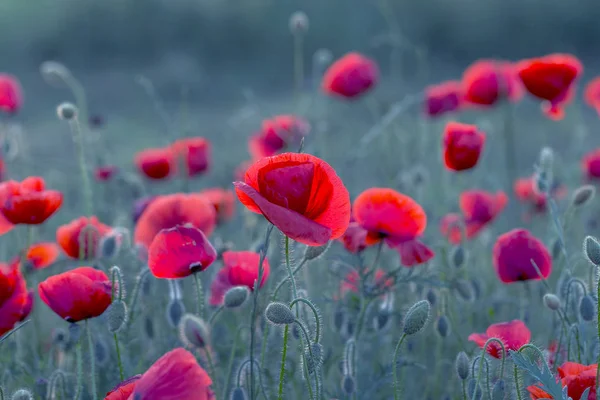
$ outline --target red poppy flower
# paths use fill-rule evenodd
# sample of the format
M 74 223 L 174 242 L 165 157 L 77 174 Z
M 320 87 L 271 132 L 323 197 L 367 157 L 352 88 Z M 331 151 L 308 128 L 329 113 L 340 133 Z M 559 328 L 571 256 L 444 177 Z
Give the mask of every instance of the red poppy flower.
M 516 196 L 521 202 L 533 205 L 533 210 L 537 213 L 545 212 L 547 205 L 547 197 L 545 193 L 542 193 L 536 190 L 535 177 L 521 178 L 516 180 L 514 186 L 514 191 Z M 566 194 L 566 188 L 562 185 L 558 184 L 551 189 L 551 196 L 559 199 L 564 197 Z
M 347 229 L 342 236 L 337 240 L 341 241 L 348 252 L 353 253 L 358 253 L 362 251 L 370 245 L 367 242 L 367 237 L 368 231 L 362 228 L 352 215 Z
M 94 174 L 96 180 L 100 182 L 104 182 L 109 180 L 112 179 L 119 170 L 118 166 L 112 165 L 108 165 L 106 166 L 102 166 L 95 169 Z
M 135 386 L 137 382 L 142 376 L 140 373 L 120 383 L 114 388 L 109 392 L 107 394 L 104 400 L 128 400 L 130 395 L 133 393 Z
M 515 229 L 498 237 L 493 249 L 493 259 L 494 267 L 499 278 L 504 283 L 510 283 L 528 280 L 537 280 L 541 279 L 536 269 L 531 262 L 532 259 L 539 269 L 544 279 L 550 275 L 552 268 L 552 259 L 550 254 L 542 242 L 525 229 Z
M 26 268 L 36 269 L 42 269 L 47 267 L 53 264 L 57 259 L 60 253 L 60 248 L 56 243 L 50 242 L 44 242 L 32 245 L 28 250 L 26 256 Z
M 449 122 L 445 127 L 443 140 L 444 156 L 445 165 L 447 169 L 455 171 L 461 171 L 471 169 L 476 165 L 478 161 L 485 142 L 485 134 L 477 129 L 476 125 L 471 125 L 454 122 Z
M 182 158 L 187 169 L 187 173 L 189 177 L 200 175 L 208 171 L 211 163 L 211 147 L 210 143 L 207 139 L 200 137 L 195 137 L 193 138 L 189 138 L 181 139 L 173 143 L 172 148 L 178 158 Z
M 249 151 L 254 160 L 275 155 L 284 150 L 288 145 L 295 144 L 299 144 L 301 138 L 307 135 L 310 130 L 310 125 L 304 119 L 291 115 L 281 115 L 263 121 L 261 130 L 250 138 L 249 143 Z
M 455 81 L 449 81 L 436 85 L 427 87 L 425 93 L 425 112 L 430 117 L 437 117 L 449 112 L 453 112 L 459 110 L 463 104 L 464 98 L 463 88 L 461 82 Z
M 26 282 L 19 268 L 19 262 L 16 260 L 10 264 L 0 263 L 0 336 L 11 330 L 15 324 L 25 319 L 31 311 L 33 299 L 30 292 L 27 291 Z
M 582 159 L 582 169 L 588 179 L 595 180 L 600 178 L 600 148 L 591 151 L 584 155 Z
M 148 249 L 154 238 L 161 230 L 172 228 L 178 225 L 184 225 L 189 224 L 201 230 L 208 237 L 211 235 L 216 225 L 216 213 L 214 208 L 202 195 L 196 194 L 188 194 L 177 193 L 169 195 L 158 196 L 151 202 L 140 216 L 135 228 L 134 235 L 134 243 L 145 245 Z
M 137 382 L 129 399 L 140 400 L 152 400 L 156 399 L 167 400 L 214 400 L 214 394 L 211 388 L 212 380 L 204 369 L 199 366 L 194 355 L 182 348 L 178 348 L 165 354 L 148 369 Z
M 531 338 L 531 333 L 523 321 L 519 320 L 512 320 L 514 321 L 493 324 L 488 327 L 485 334 L 479 333 L 474 333 L 469 336 L 467 340 L 475 342 L 478 346 L 483 348 L 487 340 L 491 338 L 497 338 L 503 343 L 507 353 L 511 350 L 516 351 L 524 345 L 529 343 Z M 493 342 L 487 346 L 487 353 L 496 358 L 502 358 L 502 349 L 497 343 Z
M 259 270 L 260 254 L 249 251 L 226 251 L 222 254 L 223 260 L 223 266 L 218 272 L 211 285 L 211 291 L 210 304 L 216 306 L 222 304 L 225 293 L 234 286 L 246 286 L 252 291 L 254 287 L 254 283 L 258 278 Z M 264 285 L 268 278 L 270 273 L 270 266 L 266 257 L 263 263 L 263 275 L 261 281 L 260 288 Z
M 360 289 L 359 285 L 360 281 L 360 277 L 357 271 L 349 272 L 340 286 L 341 297 L 344 297 L 348 292 L 359 293 Z M 389 288 L 393 285 L 393 279 L 389 278 L 385 281 L 386 273 L 382 270 L 378 268 L 375 272 L 373 285 L 380 285 Z
M 151 271 L 155 277 L 169 279 L 182 278 L 204 270 L 213 263 L 217 256 L 216 251 L 202 231 L 192 226 L 175 226 L 175 227 L 161 230 L 154 238 L 148 250 L 148 264 Z
M 263 158 L 251 166 L 245 174 L 245 182 L 235 182 L 234 184 L 238 198 L 250 211 L 261 214 L 290 238 L 310 246 L 324 245 L 330 240 L 339 238 L 346 230 L 350 217 L 350 201 L 348 192 L 343 183 L 330 165 L 315 156 L 295 153 L 285 153 L 277 156 Z
M 480 106 L 491 106 L 504 99 L 515 101 L 519 99 L 522 95 L 521 84 L 518 78 L 516 68 L 510 63 L 491 60 L 479 60 L 468 67 L 464 72 L 462 81 L 464 89 L 464 100 L 468 103 Z
M 346 98 L 355 98 L 369 91 L 379 80 L 379 70 L 376 63 L 372 60 L 356 52 L 352 52 L 347 54 L 330 65 L 323 77 L 322 88 L 325 93 L 331 95 L 337 95 Z
M 59 227 L 56 232 L 56 240 L 67 256 L 78 260 L 82 254 L 84 259 L 93 259 L 96 255 L 97 248 L 101 238 L 108 234 L 112 228 L 99 222 L 95 215 L 89 218 L 81 217 Z M 83 250 L 80 248 L 83 243 Z
M 574 88 L 573 84 L 583 71 L 583 66 L 577 58 L 571 55 L 565 54 L 552 54 L 544 57 L 522 61 L 518 66 L 518 74 L 525 87 L 530 94 L 545 101 L 542 105 L 542 109 L 551 119 L 558 120 L 564 117 L 563 107 L 572 100 L 574 92 Z
M 459 201 L 459 206 L 463 215 L 465 223 L 467 238 L 473 238 L 485 227 L 493 221 L 504 209 L 508 201 L 508 197 L 504 192 L 500 191 L 495 194 L 479 190 L 464 191 L 460 196 Z
M 584 400 L 596 400 L 596 380 L 597 364 L 589 365 L 584 365 L 573 362 L 565 362 L 562 366 L 558 368 L 558 373 L 562 386 L 567 388 L 567 393 L 570 398 Z M 548 399 L 552 397 L 542 389 L 544 388 L 532 385 L 527 388 L 533 400 L 542 399 Z M 586 399 L 581 397 L 588 387 L 590 390 Z
M 233 191 L 219 188 L 204 189 L 198 193 L 202 196 L 214 207 L 217 218 L 219 222 L 229 220 L 233 217 L 235 210 L 235 199 Z
M 5 74 L 0 74 L 0 111 L 2 111 L 11 114 L 18 112 L 22 106 L 23 101 L 22 90 L 18 80 L 13 76 Z
M 155 148 L 145 150 L 136 154 L 135 159 L 135 163 L 138 169 L 148 178 L 158 180 L 167 178 L 177 170 L 175 156 L 171 148 Z
M 41 300 L 59 316 L 69 322 L 75 322 L 99 316 L 111 305 L 111 285 L 108 276 L 102 271 L 89 267 L 79 267 L 72 270 L 50 277 L 38 285 L 38 290 Z
M 13 224 L 5 218 L 3 214 L 0 211 L 0 236 L 5 234 L 12 230 L 14 228 L 14 224 Z
M 584 96 L 585 100 L 588 105 L 592 107 L 600 114 L 600 76 L 595 78 L 587 84 L 585 89 Z
M 61 192 L 53 190 L 45 190 L 45 183 L 42 177 L 29 177 L 21 182 L 11 181 L 4 182 L 0 184 L 0 211 L 9 222 L 13 224 L 20 224 L 35 225 L 43 223 L 59 209 L 62 204 L 63 196 Z
M 453 244 L 458 244 L 461 242 L 463 234 L 462 231 L 464 223 L 463 217 L 459 214 L 451 213 L 444 216 L 440 221 L 440 231 L 443 236 L 448 238 L 448 241 Z
M 426 262 L 434 256 L 434 252 L 418 240 L 425 230 L 427 223 L 427 217 L 422 207 L 411 198 L 392 189 L 382 188 L 372 188 L 364 191 L 355 199 L 353 206 L 353 213 L 354 217 L 361 227 L 368 231 L 366 239 L 367 244 L 373 244 L 385 239 L 386 244 L 397 251 L 401 257 L 402 264 L 407 267 Z

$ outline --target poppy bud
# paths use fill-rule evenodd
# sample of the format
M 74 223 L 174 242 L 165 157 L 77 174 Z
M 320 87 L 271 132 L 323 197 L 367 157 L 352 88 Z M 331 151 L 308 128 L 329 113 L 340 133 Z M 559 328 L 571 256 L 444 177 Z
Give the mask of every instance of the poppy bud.
M 76 106 L 74 104 L 65 102 L 65 103 L 60 104 L 57 109 L 57 114 L 60 119 L 69 121 L 77 117 L 78 110 Z
M 333 314 L 333 324 L 335 331 L 340 332 L 344 324 L 345 318 L 345 313 L 343 308 L 338 306 L 335 310 Z
M 584 240 L 583 247 L 583 251 L 589 261 L 596 266 L 600 266 L 600 244 L 597 239 L 591 236 L 587 236 Z
M 459 268 L 463 266 L 467 257 L 467 253 L 463 246 L 458 245 L 452 249 L 450 256 L 450 261 L 451 265 L 455 268 Z
M 122 301 L 118 300 L 113 302 L 112 302 L 107 310 L 107 314 L 108 330 L 112 333 L 116 333 L 120 331 L 126 324 L 128 316 L 128 312 L 126 304 Z
M 95 339 L 94 346 L 94 352 L 96 364 L 101 367 L 105 367 L 110 359 L 109 354 L 109 350 L 107 345 L 104 339 L 100 335 Z
M 445 338 L 450 335 L 451 331 L 451 325 L 449 320 L 447 316 L 443 315 L 440 315 L 436 321 L 436 330 L 441 337 Z
M 278 325 L 286 325 L 294 323 L 296 319 L 292 311 L 286 304 L 277 302 L 271 302 L 267 307 L 265 311 L 265 315 L 267 319 L 272 323 Z
M 579 312 L 581 316 L 584 321 L 592 321 L 596 316 L 596 307 L 595 300 L 589 295 L 587 295 L 583 297 L 582 296 L 579 307 Z
M 68 68 L 64 65 L 60 63 L 52 61 L 45 61 L 40 66 L 40 72 L 44 80 L 49 84 L 55 86 L 60 86 L 64 84 L 65 80 L 71 76 L 71 73 Z
M 22 389 L 18 390 L 12 395 L 11 400 L 33 400 L 33 396 L 31 392 L 25 389 Z
M 562 253 L 562 245 L 560 240 L 559 239 L 555 239 L 552 245 L 551 249 L 551 253 L 553 260 L 557 260 L 560 256 Z
M 181 319 L 179 325 L 179 332 L 181 341 L 187 346 L 197 349 L 202 349 L 206 347 L 210 340 L 210 331 L 208 325 L 200 318 L 192 314 L 187 313 Z
M 230 289 L 225 293 L 224 297 L 224 301 L 223 303 L 225 307 L 230 309 L 240 307 L 245 301 L 249 295 L 249 291 L 248 287 L 244 286 L 237 286 Z
M 430 304 L 427 300 L 423 300 L 414 304 L 408 311 L 405 317 L 404 322 L 404 326 L 403 330 L 406 335 L 413 335 L 417 333 L 423 329 L 427 322 L 429 318 L 430 314 Z
M 549 309 L 553 311 L 557 311 L 561 306 L 561 302 L 559 298 L 555 295 L 551 293 L 548 293 L 543 296 L 543 301 L 545 306 Z
M 321 246 L 308 246 L 305 248 L 304 257 L 305 260 L 309 261 L 317 259 L 323 255 L 328 249 L 330 245 L 331 241 L 326 244 Z
M 473 288 L 471 284 L 467 281 L 463 279 L 459 279 L 454 283 L 454 287 L 461 299 L 468 302 L 472 301 L 474 297 L 473 292 Z
M 322 68 L 328 66 L 333 60 L 333 56 L 332 52 L 328 49 L 322 48 L 323 49 L 319 49 L 314 53 L 313 58 L 313 60 L 314 64 L 315 64 Z
M 504 400 L 505 398 L 505 384 L 504 380 L 499 379 L 494 385 L 492 389 L 491 400 Z
M 311 374 L 322 365 L 323 359 L 323 349 L 321 343 L 311 343 L 310 346 L 310 351 L 307 349 L 305 352 L 305 358 L 307 363 L 307 367 L 309 374 Z M 312 351 L 312 357 L 310 356 Z
M 480 281 L 476 279 L 472 279 L 471 281 L 471 285 L 473 290 L 474 299 L 479 299 L 481 295 L 481 285 Z
M 297 34 L 303 34 L 307 32 L 309 28 L 309 21 L 308 17 L 304 12 L 300 11 L 295 11 L 291 16 L 289 22 L 289 28 L 292 34 L 296 35 Z
M 154 338 L 154 326 L 152 318 L 148 316 L 146 316 L 144 320 L 144 325 L 143 325 L 146 336 L 151 340 Z
M 483 397 L 483 391 L 481 387 L 474 378 L 473 378 L 469 380 L 467 392 L 471 397 L 472 395 L 471 400 L 481 400 Z
M 575 190 L 572 196 L 571 201 L 571 205 L 574 207 L 581 207 L 586 205 L 594 199 L 596 190 L 594 186 L 590 185 L 583 185 Z
M 467 355 L 463 350 L 457 355 L 455 363 L 455 367 L 458 377 L 462 380 L 466 380 L 469 375 L 470 363 L 469 359 Z
M 244 390 L 240 387 L 236 387 L 232 392 L 230 400 L 247 400 L 247 396 Z
M 342 384 L 341 384 L 343 392 L 348 396 L 352 395 L 354 392 L 356 388 L 355 381 L 353 377 L 349 375 L 345 375 L 342 379 Z
M 430 288 L 429 288 L 426 294 L 426 299 L 431 305 L 435 305 L 437 301 L 437 294 L 434 289 Z
M 172 327 L 177 327 L 182 317 L 185 313 L 185 308 L 184 303 L 177 299 L 171 299 L 167 306 L 167 320 Z

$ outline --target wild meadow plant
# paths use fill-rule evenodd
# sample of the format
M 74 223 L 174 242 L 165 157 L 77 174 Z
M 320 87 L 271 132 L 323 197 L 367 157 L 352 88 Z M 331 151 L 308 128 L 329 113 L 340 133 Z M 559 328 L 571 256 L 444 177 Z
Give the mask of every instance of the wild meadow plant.
M 526 93 L 541 102 L 542 113 L 529 119 L 565 120 L 584 66 L 573 54 L 555 54 L 519 61 L 477 60 L 457 79 L 432 85 L 385 106 L 375 91 L 385 78 L 374 58 L 355 50 L 336 59 L 327 48 L 316 51 L 312 59 L 312 92 L 306 92 L 305 37 L 309 29 L 309 16 L 299 11 L 291 16 L 294 102 L 286 114 L 262 115 L 260 127 L 247 138 L 249 159 L 230 169 L 223 187 L 208 187 L 203 180 L 221 166 L 207 137 L 188 137 L 186 124 L 171 116 L 152 81 L 141 76 L 136 80 L 148 96 L 165 131 L 159 146 L 134 149 L 135 175 L 110 159 L 99 131 L 105 121 L 90 114 L 84 86 L 67 67 L 56 62 L 43 62 L 40 72 L 49 85 L 68 88 L 75 102 L 58 105 L 57 116 L 69 126 L 79 170 L 70 190 L 57 190 L 51 179 L 31 174 L 18 182 L 19 154 L 9 133 L 25 103 L 18 77 L 0 73 L 1 142 L 0 227 L 3 254 L 9 262 L 0 264 L 0 399 L 211 400 L 320 399 L 549 399 L 600 399 L 600 315 L 598 274 L 600 243 L 592 234 L 597 224 L 596 183 L 600 175 L 600 149 L 577 155 L 586 182 L 580 185 L 560 167 L 578 160 L 566 149 L 536 148 L 538 161 L 518 159 L 524 136 L 517 110 Z M 346 107 L 359 115 L 366 108 L 373 122 L 340 164 L 328 163 L 336 120 L 336 107 Z M 401 55 L 413 51 L 420 70 L 426 70 L 425 51 L 409 44 L 389 10 L 389 1 L 380 0 L 379 5 L 389 27 L 391 82 L 400 81 Z M 373 182 L 353 179 L 348 171 L 369 163 L 385 166 Z M 585 87 L 585 102 L 600 111 L 600 80 L 596 77 Z M 490 125 L 469 122 L 468 113 L 481 115 Z M 56 230 L 48 229 L 49 219 L 63 221 Z M 411 117 L 418 132 L 406 132 Z

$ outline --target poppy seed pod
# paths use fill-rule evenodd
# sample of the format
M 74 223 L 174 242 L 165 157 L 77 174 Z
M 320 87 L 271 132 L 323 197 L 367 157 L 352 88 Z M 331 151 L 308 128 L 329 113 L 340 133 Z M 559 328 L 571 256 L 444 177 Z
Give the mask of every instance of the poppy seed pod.
M 328 249 L 330 245 L 331 241 L 326 244 L 321 246 L 308 246 L 305 248 L 304 257 L 305 260 L 309 261 L 317 259 L 323 255 Z
M 543 301 L 545 306 L 549 309 L 553 311 L 557 311 L 561 306 L 561 302 L 559 298 L 555 295 L 551 293 L 548 293 L 543 296 Z
M 107 314 L 108 328 L 109 332 L 116 333 L 120 331 L 126 324 L 128 318 L 128 314 L 127 305 L 123 301 L 117 300 L 112 303 L 107 310 Z
M 469 377 L 470 367 L 470 361 L 467 355 L 463 350 L 456 356 L 455 366 L 456 372 L 458 376 L 461 380 L 465 380 Z
M 404 326 L 403 330 L 406 335 L 413 335 L 417 333 L 423 329 L 427 322 L 429 318 L 430 314 L 430 304 L 427 300 L 423 300 L 414 304 L 408 311 L 405 317 L 404 322 Z
M 294 323 L 296 319 L 292 311 L 286 304 L 277 302 L 271 302 L 267 307 L 265 311 L 265 315 L 267 319 L 274 324 L 279 325 L 286 325 Z
M 579 306 L 579 312 L 581 316 L 584 321 L 592 321 L 596 316 L 596 309 L 595 300 L 589 295 L 585 295 L 587 296 L 582 297 Z
M 187 313 L 181 319 L 179 325 L 179 332 L 181 340 L 186 346 L 197 349 L 203 349 L 210 343 L 210 333 L 209 326 L 200 318 L 192 314 Z
M 77 107 L 74 104 L 70 103 L 61 103 L 57 108 L 57 114 L 60 119 L 69 121 L 77 117 L 78 111 Z
M 249 289 L 245 286 L 237 286 L 228 290 L 225 294 L 223 303 L 226 308 L 236 308 L 241 306 L 245 302 L 247 298 L 249 293 Z
M 177 327 L 182 317 L 185 313 L 185 307 L 182 301 L 178 299 L 171 299 L 167 306 L 167 320 L 172 327 Z
M 239 387 L 237 387 L 232 391 L 231 395 L 230 400 L 247 400 L 247 396 L 243 388 Z
M 295 11 L 291 16 L 289 22 L 289 28 L 292 34 L 296 35 L 297 34 L 303 34 L 307 32 L 309 28 L 309 21 L 308 17 L 304 12 L 300 11 Z
M 22 389 L 18 390 L 12 395 L 11 400 L 33 400 L 33 396 L 31 392 L 25 389 Z
M 574 207 L 582 207 L 586 205 L 594 199 L 596 190 L 594 186 L 590 185 L 583 185 L 575 190 L 572 196 L 571 201 L 571 205 Z
M 583 245 L 583 251 L 585 255 L 590 262 L 596 266 L 600 266 L 600 244 L 597 239 L 591 236 L 587 236 L 584 240 Z

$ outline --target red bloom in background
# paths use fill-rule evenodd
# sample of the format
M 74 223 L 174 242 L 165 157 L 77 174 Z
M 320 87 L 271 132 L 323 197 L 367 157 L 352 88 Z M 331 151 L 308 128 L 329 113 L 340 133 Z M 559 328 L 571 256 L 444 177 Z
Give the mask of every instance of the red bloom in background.
M 216 225 L 216 213 L 214 208 L 202 195 L 196 194 L 187 194 L 176 193 L 171 195 L 158 196 L 151 202 L 140 216 L 135 228 L 134 235 L 134 243 L 143 245 L 149 248 L 154 238 L 161 230 L 172 228 L 178 225 L 184 225 L 189 224 L 203 231 L 204 235 L 210 236 Z
M 573 399 L 588 400 L 596 400 L 596 380 L 597 364 L 589 365 L 584 365 L 573 362 L 565 362 L 562 366 L 558 368 L 558 373 L 563 389 L 566 385 L 568 396 Z M 532 385 L 527 388 L 533 400 L 550 398 L 552 397 L 541 388 L 535 385 Z M 586 399 L 581 397 L 588 387 L 590 390 Z
M 302 137 L 306 136 L 310 131 L 310 126 L 307 121 L 299 117 L 292 115 L 280 115 L 272 118 L 264 120 L 260 131 L 251 137 L 249 141 L 249 151 L 254 160 L 275 155 L 283 150 L 288 146 L 292 144 L 299 144 Z
M 531 338 L 531 333 L 523 321 L 519 320 L 512 320 L 514 321 L 493 324 L 488 327 L 485 334 L 479 333 L 473 333 L 467 339 L 476 343 L 482 349 L 488 339 L 492 338 L 498 338 L 504 345 L 507 353 L 511 350 L 516 351 L 524 345 L 529 343 Z M 493 342 L 486 348 L 487 353 L 496 358 L 502 358 L 502 349 L 497 343 Z
M 146 196 L 141 198 L 134 201 L 133 208 L 132 218 L 134 223 L 138 223 L 137 222 L 150 203 L 157 197 L 155 196 Z
M 145 176 L 151 179 L 160 180 L 168 177 L 176 171 L 176 161 L 174 153 L 171 148 L 155 148 L 153 149 L 148 149 L 137 153 L 134 160 L 137 167 Z
M 455 171 L 461 171 L 471 169 L 476 165 L 478 161 L 485 142 L 485 134 L 477 129 L 476 125 L 471 125 L 454 122 L 449 122 L 445 127 L 443 140 L 444 158 L 445 165 L 447 169 Z
M 600 178 L 600 147 L 587 153 L 583 156 L 582 161 L 582 169 L 588 179 L 595 180 Z
M 455 81 L 448 81 L 440 84 L 427 87 L 425 94 L 425 112 L 430 117 L 437 117 L 449 112 L 453 112 L 459 110 L 463 103 L 464 97 L 463 88 L 461 82 Z
M 590 81 L 586 86 L 584 94 L 584 98 L 587 104 L 592 107 L 600 114 L 600 76 Z
M 198 193 L 202 196 L 214 207 L 218 221 L 220 222 L 229 220 L 233 217 L 235 210 L 235 197 L 233 191 L 219 188 L 212 188 L 203 190 Z
M 355 98 L 369 91 L 379 80 L 379 70 L 377 64 L 372 60 L 356 52 L 352 52 L 347 54 L 330 65 L 323 77 L 322 88 L 325 93 L 331 95 L 337 95 L 346 98 Z
M 0 211 L 0 236 L 5 234 L 12 230 L 14 228 L 14 224 L 13 224 L 5 218 L 3 214 Z
M 350 201 L 348 192 L 343 183 L 332 167 L 321 159 L 307 154 L 285 153 L 277 156 L 263 158 L 251 166 L 245 174 L 245 182 L 235 182 L 234 184 L 238 198 L 250 211 L 261 214 L 290 238 L 310 246 L 324 245 L 330 240 L 339 238 L 346 231 L 350 217 Z
M 45 190 L 45 183 L 43 178 L 39 177 L 29 177 L 19 183 L 15 181 L 8 181 L 0 184 L 0 211 L 9 222 L 13 224 L 20 224 L 35 225 L 43 223 L 59 209 L 62 204 L 63 196 L 61 192 L 53 190 Z
M 338 240 L 342 242 L 347 251 L 351 253 L 358 253 L 362 251 L 370 245 L 367 242 L 367 237 L 368 231 L 362 228 L 352 215 L 347 229 L 342 236 Z
M 440 224 L 439 228 L 441 233 L 444 237 L 447 237 L 449 242 L 453 244 L 458 244 L 461 242 L 463 234 L 462 231 L 464 223 L 463 217 L 459 214 L 451 213 L 446 215 L 440 220 Z
M 89 267 L 80 267 L 69 271 L 50 277 L 38 285 L 38 290 L 41 300 L 59 316 L 69 322 L 75 322 L 99 316 L 111 305 L 111 285 L 108 276 L 102 271 Z
M 517 179 L 514 185 L 514 191 L 516 196 L 521 202 L 531 204 L 535 213 L 545 212 L 547 205 L 547 197 L 545 193 L 542 193 L 536 190 L 535 177 L 530 177 Z M 559 199 L 564 197 L 566 194 L 566 188 L 562 185 L 557 185 L 551 189 L 551 196 Z
M 51 242 L 44 242 L 32 245 L 28 250 L 26 254 L 26 264 L 25 268 L 34 269 L 43 269 L 53 264 L 59 256 L 60 252 L 59 246 L 55 243 Z
M 194 355 L 182 348 L 178 348 L 165 354 L 148 369 L 136 383 L 130 399 L 141 400 L 152 400 L 156 399 L 167 400 L 214 400 L 214 394 L 211 388 L 212 380 L 205 370 L 199 366 Z
M 515 229 L 498 237 L 493 249 L 493 259 L 494 267 L 499 278 L 504 283 L 510 283 L 528 280 L 541 280 L 540 276 L 531 262 L 532 259 L 539 269 L 544 279 L 550 275 L 552 268 L 552 259 L 550 254 L 543 243 L 528 231 L 524 229 Z
M 26 282 L 19 268 L 19 263 L 17 259 L 16 261 L 9 264 L 0 263 L 0 336 L 11 330 L 15 324 L 25 319 L 31 311 L 33 299 L 30 292 L 27 291 Z
M 202 231 L 194 227 L 182 226 L 175 226 L 175 227 L 161 230 L 154 238 L 148 250 L 148 264 L 151 271 L 155 277 L 169 279 L 182 278 L 204 270 L 214 262 L 217 256 L 216 251 Z
M 78 260 L 82 256 L 87 260 L 95 258 L 98 245 L 102 237 L 111 232 L 112 228 L 103 224 L 94 216 L 89 218 L 81 217 L 59 227 L 56 232 L 56 240 L 67 256 Z
M 418 240 L 425 230 L 427 223 L 427 217 L 422 207 L 411 198 L 392 189 L 382 188 L 372 188 L 364 191 L 355 199 L 353 206 L 353 213 L 354 217 L 361 227 L 368 231 L 366 239 L 367 244 L 373 244 L 384 240 L 387 245 L 397 251 L 401 257 L 402 264 L 408 267 L 426 262 L 434 256 L 434 252 Z
M 137 382 L 142 376 L 140 373 L 120 383 L 114 388 L 109 392 L 107 394 L 104 400 L 128 400 L 134 389 Z
M 18 112 L 22 106 L 23 101 L 22 90 L 18 80 L 13 76 L 5 74 L 0 74 L 0 110 L 9 114 L 14 114 Z
M 464 72 L 462 81 L 464 88 L 464 100 L 468 103 L 480 106 L 491 106 L 504 99 L 515 101 L 519 99 L 522 95 L 521 84 L 518 78 L 516 68 L 510 63 L 491 60 L 479 60 L 468 67 Z
M 254 282 L 258 279 L 259 270 L 260 254 L 249 251 L 225 251 L 222 256 L 223 258 L 223 266 L 218 272 L 211 285 L 211 291 L 210 304 L 216 306 L 221 305 L 226 292 L 233 287 L 238 286 L 246 286 L 252 291 L 254 286 Z M 261 280 L 260 287 L 264 285 L 268 278 L 270 273 L 270 265 L 265 257 L 263 264 L 263 275 Z
M 563 107 L 572 100 L 574 92 L 574 88 L 573 84 L 583 71 L 583 66 L 577 58 L 571 55 L 565 54 L 552 54 L 539 58 L 521 61 L 518 66 L 518 74 L 525 87 L 530 94 L 545 101 L 542 105 L 542 109 L 551 119 L 558 120 L 564 118 L 564 112 Z
M 203 174 L 209 170 L 211 162 L 211 147 L 210 143 L 207 139 L 200 137 L 196 137 L 190 138 L 181 139 L 173 143 L 172 148 L 177 157 L 183 159 L 184 164 L 187 169 L 187 173 L 189 177 Z
M 485 227 L 493 221 L 504 209 L 508 201 L 507 195 L 501 191 L 494 194 L 480 190 L 464 191 L 460 196 L 459 201 L 459 206 L 462 212 L 464 219 L 466 228 L 467 238 L 473 238 Z
M 100 182 L 104 182 L 109 180 L 113 178 L 119 170 L 118 166 L 112 165 L 108 165 L 106 166 L 102 166 L 95 169 L 94 174 L 95 179 Z
M 341 297 L 343 297 L 349 292 L 359 293 L 360 289 L 359 285 L 360 283 L 360 277 L 357 270 L 356 271 L 349 272 L 340 286 Z M 386 273 L 381 269 L 377 269 L 375 272 L 373 285 L 383 286 L 389 288 L 393 285 L 393 279 L 389 278 L 385 281 Z

